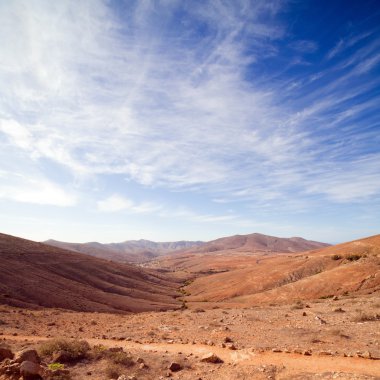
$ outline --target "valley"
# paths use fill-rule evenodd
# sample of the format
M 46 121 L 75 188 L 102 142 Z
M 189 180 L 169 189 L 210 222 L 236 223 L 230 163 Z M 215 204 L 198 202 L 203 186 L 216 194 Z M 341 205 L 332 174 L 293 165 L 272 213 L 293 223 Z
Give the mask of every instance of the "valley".
M 81 360 L 67 361 L 56 352 L 42 360 L 43 378 L 102 379 L 235 379 L 377 379 L 380 372 L 380 235 L 334 246 L 321 244 L 315 249 L 303 251 L 304 241 L 298 251 L 290 243 L 257 234 L 228 238 L 179 251 L 168 253 L 136 265 L 106 260 L 80 253 L 4 235 L 0 236 L 0 278 L 0 346 L 9 348 L 14 352 L 23 349 L 36 349 L 39 353 L 44 345 L 59 339 L 69 342 L 88 341 L 89 351 Z M 111 361 L 115 351 L 128 356 L 128 365 Z M 6 359 L 0 367 L 0 379 L 12 379 L 5 373 L 10 359 Z M 64 365 L 65 371 L 53 371 L 47 366 L 52 360 Z M 212 363 L 202 360 L 213 353 L 221 363 Z

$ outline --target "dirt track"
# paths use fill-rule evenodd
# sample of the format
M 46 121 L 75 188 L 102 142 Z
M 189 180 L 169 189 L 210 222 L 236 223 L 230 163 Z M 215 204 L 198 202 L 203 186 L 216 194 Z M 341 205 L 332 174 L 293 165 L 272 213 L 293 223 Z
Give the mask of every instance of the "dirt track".
M 307 356 L 300 354 L 289 353 L 261 352 L 257 352 L 246 349 L 232 351 L 226 348 L 214 347 L 198 344 L 169 344 L 165 343 L 145 344 L 130 342 L 118 342 L 108 339 L 86 339 L 90 344 L 95 345 L 100 344 L 107 347 L 121 347 L 126 350 L 132 350 L 139 351 L 177 354 L 179 352 L 189 355 L 190 354 L 200 357 L 210 352 L 214 353 L 222 359 L 226 365 L 252 365 L 256 366 L 265 365 L 272 365 L 284 368 L 279 378 L 282 378 L 301 373 L 316 373 L 337 372 L 351 374 L 357 374 L 377 377 L 380 373 L 380 360 L 374 360 L 356 357 Z M 7 341 L 12 341 L 37 343 L 48 339 L 46 337 L 30 336 L 17 336 L 5 335 L 1 337 Z

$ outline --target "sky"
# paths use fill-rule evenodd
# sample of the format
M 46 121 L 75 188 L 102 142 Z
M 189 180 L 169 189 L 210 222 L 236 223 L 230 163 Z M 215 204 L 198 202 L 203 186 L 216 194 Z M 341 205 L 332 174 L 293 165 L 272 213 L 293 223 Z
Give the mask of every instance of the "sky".
M 84 0 L 78 1 L 0 0 L 0 231 L 33 240 L 44 240 L 117 242 L 141 238 L 159 241 L 190 240 L 210 240 L 225 236 L 257 232 L 280 237 L 298 236 L 334 244 L 380 233 L 380 1 L 320 0 L 177 0 Z

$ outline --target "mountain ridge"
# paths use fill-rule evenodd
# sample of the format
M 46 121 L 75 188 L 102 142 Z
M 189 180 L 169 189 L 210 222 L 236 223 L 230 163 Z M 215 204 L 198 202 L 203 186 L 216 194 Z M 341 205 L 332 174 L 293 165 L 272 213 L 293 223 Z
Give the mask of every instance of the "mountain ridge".
M 72 243 L 53 240 L 48 240 L 43 243 L 57 247 L 91 255 L 93 256 L 121 262 L 142 263 L 150 261 L 157 258 L 175 253 L 201 253 L 219 251 L 230 249 L 259 252 L 298 252 L 321 248 L 329 246 L 329 244 L 305 239 L 301 237 L 282 238 L 258 233 L 243 235 L 236 235 L 224 237 L 207 242 L 197 241 L 188 241 L 184 240 L 171 242 L 156 242 L 144 239 L 136 240 L 128 240 L 123 242 L 103 244 L 98 242 L 78 243 Z

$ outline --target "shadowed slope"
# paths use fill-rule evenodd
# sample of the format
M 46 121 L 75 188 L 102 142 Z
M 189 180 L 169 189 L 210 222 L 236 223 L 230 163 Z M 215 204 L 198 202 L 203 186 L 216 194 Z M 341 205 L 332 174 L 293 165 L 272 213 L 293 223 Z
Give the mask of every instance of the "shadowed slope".
M 85 311 L 142 311 L 175 308 L 179 306 L 174 298 L 178 284 L 174 279 L 154 271 L 146 270 L 129 265 L 110 262 L 85 255 L 14 237 L 8 235 L 0 234 L 0 302 L 18 306 L 33 307 L 37 306 L 54 307 Z

